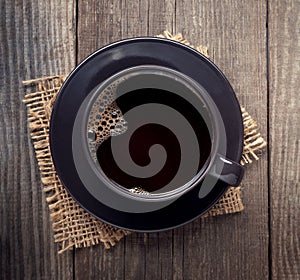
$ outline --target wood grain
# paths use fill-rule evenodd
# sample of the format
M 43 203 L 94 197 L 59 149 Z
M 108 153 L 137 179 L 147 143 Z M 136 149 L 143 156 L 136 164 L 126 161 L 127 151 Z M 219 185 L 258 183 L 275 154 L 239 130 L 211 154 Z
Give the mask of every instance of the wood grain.
M 269 58 L 270 88 L 269 92 L 270 98 L 270 194 L 271 225 L 272 279 L 300 279 L 300 229 L 299 225 L 300 209 L 300 193 L 299 184 L 300 180 L 299 176 L 300 160 L 299 146 L 300 132 L 299 127 L 300 119 L 299 114 L 300 104 L 299 100 L 300 76 L 300 1 L 269 1 Z
M 267 137 L 267 106 L 266 53 L 266 31 L 265 27 L 266 13 L 266 4 L 262 1 L 237 1 L 233 0 L 219 1 L 182 1 L 177 1 L 176 10 L 176 32 L 182 31 L 184 37 L 196 44 L 208 45 L 211 58 L 222 70 L 232 85 L 240 101 L 258 122 L 263 135 Z M 268 279 L 268 205 L 267 157 L 265 154 L 260 161 L 247 168 L 243 184 L 243 200 L 245 204 L 245 211 L 240 214 L 198 220 L 184 227 L 184 262 L 183 273 L 186 279 L 242 279 Z
M 254 1 L 221 0 L 167 0 L 163 1 L 131 0 L 86 1 L 82 0 L 64 1 L 11 1 L 3 0 L 0 5 L 0 90 L 0 262 L 1 266 L 0 279 L 214 279 L 300 279 L 299 176 L 300 157 L 299 152 L 299 101 L 296 96 L 299 87 L 300 63 L 299 0 Z M 245 211 L 241 214 L 201 219 L 173 231 L 151 234 L 133 234 L 120 241 L 115 247 L 108 251 L 99 245 L 86 249 L 77 249 L 58 256 L 49 219 L 49 213 L 41 186 L 33 149 L 27 131 L 25 106 L 21 103 L 25 92 L 20 81 L 44 75 L 68 73 L 75 66 L 75 60 L 79 61 L 95 50 L 111 42 L 128 37 L 159 34 L 166 29 L 175 32 L 180 32 L 195 45 L 199 44 L 208 45 L 211 58 L 222 70 L 228 78 L 241 102 L 258 122 L 264 138 L 269 136 L 269 156 L 266 152 L 260 161 L 248 167 L 243 184 L 243 196 Z M 270 216 L 268 221 L 268 201 L 270 206 Z M 267 54 L 269 67 L 267 72 Z
M 74 2 L 68 0 L 68 4 L 64 4 L 59 1 L 41 1 L 37 2 L 25 1 L 1 1 L 0 18 L 0 38 L 1 42 L 0 51 L 1 58 L 0 65 L 0 83 L 1 87 L 0 102 L 0 230 L 0 266 L 0 279 L 52 279 L 72 278 L 73 272 L 73 262 L 72 251 L 60 256 L 57 255 L 58 248 L 54 243 L 48 209 L 43 192 L 32 145 L 27 130 L 25 105 L 21 102 L 25 92 L 21 81 L 43 75 L 60 74 L 70 70 L 74 65 L 75 38 L 74 27 Z
M 147 35 L 152 36 L 154 36 L 160 34 L 165 30 L 167 30 L 173 33 L 175 32 L 176 12 L 176 1 L 174 0 L 168 0 L 166 1 L 153 1 L 149 6 L 149 21 L 148 27 L 149 31 Z
M 78 38 L 78 50 L 77 57 L 79 62 L 94 51 L 99 48 L 111 42 L 118 40 L 122 38 L 122 17 L 121 12 L 126 13 L 126 9 L 123 9 L 123 1 L 106 0 L 94 1 L 88 1 L 78 0 L 78 30 L 77 34 Z

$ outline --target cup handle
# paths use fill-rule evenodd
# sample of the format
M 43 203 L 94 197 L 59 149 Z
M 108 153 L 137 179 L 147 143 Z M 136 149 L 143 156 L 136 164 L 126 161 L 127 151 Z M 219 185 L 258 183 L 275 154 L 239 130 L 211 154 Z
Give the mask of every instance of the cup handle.
M 217 153 L 216 158 L 214 164 L 209 174 L 214 177 L 228 184 L 228 185 L 238 187 L 243 177 L 244 173 L 244 169 L 240 164 L 228 159 L 225 157 Z

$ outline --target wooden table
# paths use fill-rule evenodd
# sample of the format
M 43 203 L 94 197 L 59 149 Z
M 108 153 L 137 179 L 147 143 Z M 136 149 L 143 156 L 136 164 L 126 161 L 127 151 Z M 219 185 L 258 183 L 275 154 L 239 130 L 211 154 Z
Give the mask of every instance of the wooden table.
M 151 1 L 147 0 L 49 1 L 2 0 L 0 11 L 1 60 L 0 65 L 0 223 L 1 279 L 197 279 L 300 279 L 300 199 L 299 176 L 300 161 L 299 150 L 299 108 L 300 70 L 300 2 L 296 0 L 259 1 L 221 0 L 181 0 Z M 26 91 L 21 84 L 22 80 L 48 75 L 67 73 L 87 55 L 101 46 L 119 39 L 134 36 L 159 34 L 166 29 L 174 33 L 180 32 L 193 43 L 208 45 L 211 58 L 224 72 L 229 79 L 241 102 L 259 123 L 262 134 L 268 140 L 269 146 L 259 161 L 248 167 L 243 184 L 243 197 L 246 209 L 243 213 L 199 220 L 172 231 L 150 234 L 131 234 L 110 250 L 106 250 L 100 245 L 91 248 L 69 251 L 57 256 L 58 246 L 54 244 L 47 205 L 42 190 L 33 149 L 26 126 L 26 111 L 22 99 Z

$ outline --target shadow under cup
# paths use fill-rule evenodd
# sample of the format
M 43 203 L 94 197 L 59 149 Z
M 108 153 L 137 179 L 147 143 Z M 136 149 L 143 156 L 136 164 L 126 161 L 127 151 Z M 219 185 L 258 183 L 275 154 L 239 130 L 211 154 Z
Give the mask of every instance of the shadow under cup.
M 221 156 L 226 154 L 226 135 L 224 125 L 220 114 L 212 99 L 203 87 L 187 76 L 165 67 L 150 65 L 144 65 L 126 69 L 116 74 L 94 88 L 81 105 L 77 115 L 73 129 L 73 153 L 75 165 L 78 173 L 85 186 L 91 194 L 103 203 L 115 209 L 130 212 L 144 212 L 153 211 L 166 206 L 198 184 L 202 183 L 202 196 L 208 193 L 219 179 L 233 185 L 237 185 L 242 177 L 242 168 L 237 164 Z

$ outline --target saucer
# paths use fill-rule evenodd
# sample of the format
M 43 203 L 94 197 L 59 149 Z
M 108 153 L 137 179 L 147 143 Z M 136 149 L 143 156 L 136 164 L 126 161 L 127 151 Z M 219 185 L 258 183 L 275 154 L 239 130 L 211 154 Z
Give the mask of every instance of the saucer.
M 72 150 L 72 136 L 74 123 L 78 110 L 89 93 L 98 85 L 113 75 L 127 68 L 142 65 L 157 65 L 171 68 L 188 76 L 204 87 L 214 101 L 220 112 L 224 123 L 227 137 L 226 141 L 227 145 L 226 157 L 236 162 L 240 161 L 243 148 L 243 123 L 239 103 L 231 86 L 220 70 L 207 58 L 195 50 L 185 45 L 171 40 L 160 38 L 146 37 L 142 38 L 134 38 L 120 41 L 107 46 L 97 51 L 88 57 L 73 70 L 62 86 L 56 99 L 52 113 L 50 127 L 50 144 L 52 157 L 58 176 L 66 188 L 76 201 L 87 211 L 104 222 L 128 230 L 145 232 L 167 230 L 184 224 L 207 212 L 223 195 L 229 186 L 223 182 L 219 181 L 208 194 L 203 197 L 199 195 L 201 183 L 164 208 L 155 211 L 144 213 L 132 213 L 119 211 L 104 204 L 91 195 L 80 179 L 75 166 Z

